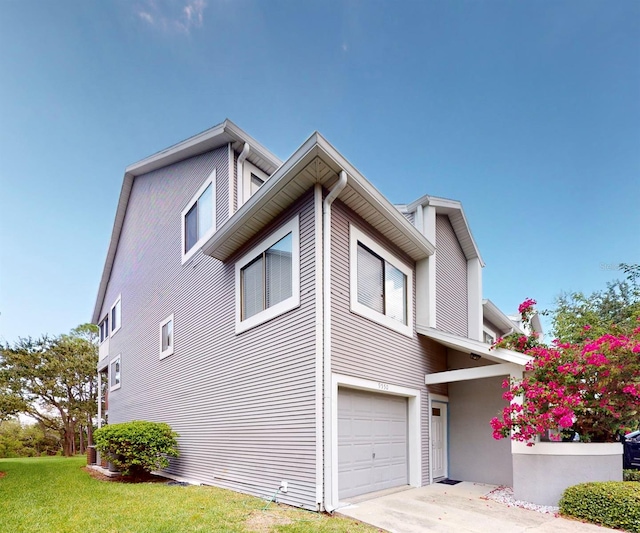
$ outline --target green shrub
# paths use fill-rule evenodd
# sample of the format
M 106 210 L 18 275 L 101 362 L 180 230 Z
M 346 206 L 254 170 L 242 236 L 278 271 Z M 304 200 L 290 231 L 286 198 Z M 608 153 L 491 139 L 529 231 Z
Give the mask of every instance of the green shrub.
M 144 421 L 133 421 L 124 423 L 107 425 L 97 430 L 94 435 L 95 446 L 101 453 L 106 455 L 119 471 L 126 475 L 137 477 L 144 472 L 165 468 L 169 465 L 169 457 L 178 457 L 177 433 L 173 432 L 168 424 Z
M 561 514 L 612 528 L 625 530 L 635 533 L 640 533 L 640 482 L 591 482 L 572 486 L 565 490 L 559 504 Z
M 623 480 L 626 481 L 640 481 L 640 470 L 625 469 L 624 471 L 623 469 Z

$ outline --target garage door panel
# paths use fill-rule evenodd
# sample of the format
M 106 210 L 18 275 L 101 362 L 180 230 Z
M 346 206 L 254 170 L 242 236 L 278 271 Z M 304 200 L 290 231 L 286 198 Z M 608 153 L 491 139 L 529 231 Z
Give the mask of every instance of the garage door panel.
M 340 388 L 338 398 L 338 469 L 339 497 L 344 498 L 406 484 L 408 483 L 407 438 L 407 398 Z

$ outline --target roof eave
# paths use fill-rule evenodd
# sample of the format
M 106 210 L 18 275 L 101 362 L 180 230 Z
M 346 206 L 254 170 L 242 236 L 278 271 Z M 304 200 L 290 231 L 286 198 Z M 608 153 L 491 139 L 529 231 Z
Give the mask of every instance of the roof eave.
M 488 320 L 494 324 L 503 327 L 506 332 L 513 330 L 517 331 L 519 333 L 524 333 L 520 327 L 516 324 L 490 300 L 486 299 L 483 302 L 483 315 Z
M 500 363 L 505 362 L 513 363 L 524 366 L 533 359 L 531 357 L 519 352 L 502 348 L 491 348 L 488 344 L 433 328 L 425 326 L 416 325 L 416 330 L 418 333 L 433 339 L 439 343 L 464 353 L 475 354 L 479 355 L 489 360 Z
M 224 261 L 233 253 L 222 249 L 228 242 L 230 238 L 262 209 L 295 178 L 297 172 L 317 156 L 321 157 L 331 163 L 335 169 L 344 170 L 347 174 L 347 183 L 408 238 L 418 251 L 411 254 L 414 260 L 425 258 L 433 254 L 435 247 L 370 183 L 319 133 L 315 131 L 248 201 L 217 231 L 203 247 L 203 252 Z M 321 184 L 328 187 L 330 183 L 326 182 Z

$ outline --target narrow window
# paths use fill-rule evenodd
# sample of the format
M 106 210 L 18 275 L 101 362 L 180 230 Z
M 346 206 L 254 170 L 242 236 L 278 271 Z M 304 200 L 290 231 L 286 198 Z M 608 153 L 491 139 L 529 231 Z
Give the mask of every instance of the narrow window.
M 110 390 L 112 391 L 117 389 L 121 387 L 121 356 L 119 355 L 111 361 L 109 369 L 109 376 Z
M 257 176 L 253 173 L 251 173 L 250 194 L 252 195 L 264 184 L 264 180 Z
M 211 228 L 213 224 L 213 219 L 212 184 L 209 184 L 202 194 L 198 198 L 185 217 L 185 253 L 192 249 L 200 239 L 204 237 Z
M 118 296 L 118 298 L 111 308 L 110 316 L 111 330 L 112 335 L 120 329 L 121 325 L 121 296 Z
M 213 234 L 215 222 L 215 169 L 188 204 L 182 213 L 182 259 L 183 263 L 197 251 L 198 245 L 202 243 Z
M 107 315 L 101 322 L 98 327 L 99 327 L 99 329 L 100 343 L 104 342 L 109 336 L 109 318 Z
M 173 314 L 160 323 L 160 360 L 174 353 L 174 316 Z

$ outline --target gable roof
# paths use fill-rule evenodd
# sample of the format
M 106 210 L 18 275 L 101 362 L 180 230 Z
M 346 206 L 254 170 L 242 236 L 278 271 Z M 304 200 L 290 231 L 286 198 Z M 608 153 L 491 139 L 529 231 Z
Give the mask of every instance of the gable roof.
M 177 162 L 212 150 L 231 143 L 235 151 L 241 151 L 245 143 L 249 143 L 252 148 L 247 159 L 268 174 L 272 173 L 282 164 L 281 160 L 227 118 L 225 121 L 203 132 L 189 138 L 128 166 L 125 171 L 109 245 L 92 317 L 92 322 L 97 323 L 100 318 L 100 313 L 114 262 L 118 244 L 135 177 L 139 176 Z
M 338 198 L 414 260 L 419 260 L 434 254 L 434 245 L 421 233 L 365 178 L 319 133 L 315 132 L 293 154 L 260 188 L 203 246 L 204 253 L 224 261 L 243 246 L 280 213 L 291 205 L 317 183 L 329 188 L 337 181 L 340 171 L 344 170 L 347 175 L 347 185 Z
M 496 326 L 500 327 L 502 329 L 497 333 L 503 334 L 508 333 L 513 330 L 519 333 L 524 333 L 521 327 L 508 316 L 501 311 L 491 300 L 485 299 L 482 301 L 483 307 L 483 317 Z
M 414 212 L 418 207 L 431 206 L 435 207 L 437 214 L 444 215 L 448 215 L 455 233 L 457 237 L 466 259 L 478 258 L 482 267 L 486 266 L 485 265 L 473 236 L 465 215 L 461 202 L 449 199 L 426 195 L 405 206 L 398 206 L 399 208 L 403 207 L 408 212 Z

